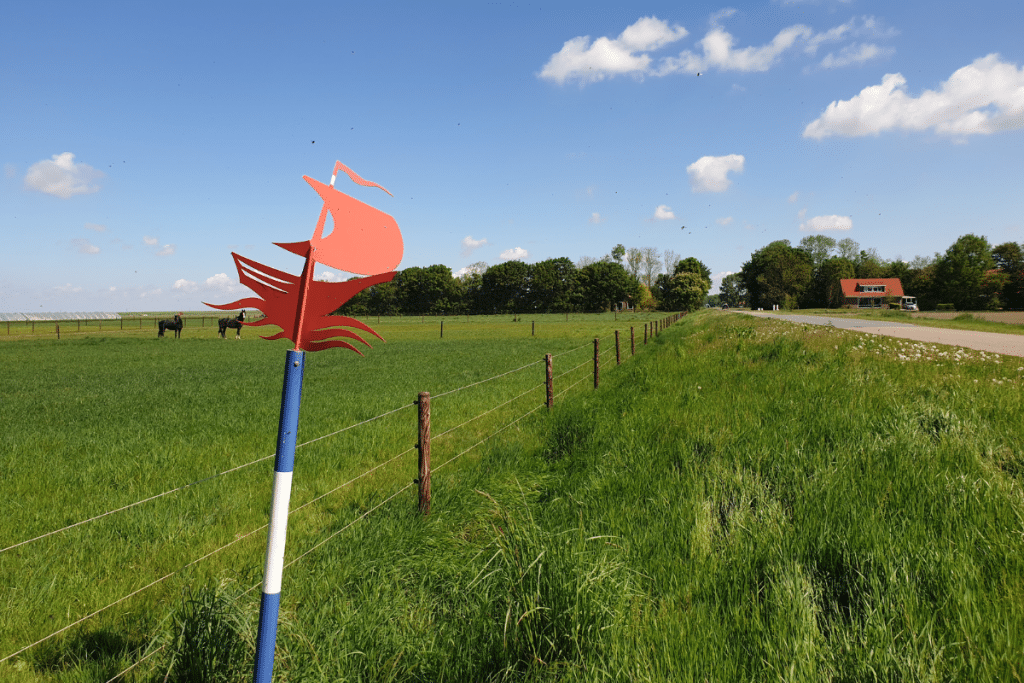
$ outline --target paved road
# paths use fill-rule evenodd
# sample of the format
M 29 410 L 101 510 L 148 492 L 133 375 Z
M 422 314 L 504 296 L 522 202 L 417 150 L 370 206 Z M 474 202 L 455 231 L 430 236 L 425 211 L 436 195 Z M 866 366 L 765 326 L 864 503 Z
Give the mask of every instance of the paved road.
M 858 332 L 876 334 L 928 343 L 958 346 L 988 352 L 1024 357 L 1024 335 L 1018 335 L 958 330 L 919 326 L 908 323 L 877 321 L 836 317 L 798 315 L 790 315 L 762 312 L 745 312 L 750 315 L 804 324 L 831 325 L 837 328 L 854 330 Z

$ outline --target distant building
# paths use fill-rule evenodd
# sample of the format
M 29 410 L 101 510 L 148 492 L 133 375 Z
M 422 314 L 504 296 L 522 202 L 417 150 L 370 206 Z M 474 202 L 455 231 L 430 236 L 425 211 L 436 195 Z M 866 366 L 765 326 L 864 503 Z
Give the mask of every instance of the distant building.
M 879 308 L 887 306 L 887 297 L 895 297 L 900 298 L 905 295 L 899 278 L 854 278 L 841 280 L 841 286 L 844 298 L 844 304 L 862 308 Z

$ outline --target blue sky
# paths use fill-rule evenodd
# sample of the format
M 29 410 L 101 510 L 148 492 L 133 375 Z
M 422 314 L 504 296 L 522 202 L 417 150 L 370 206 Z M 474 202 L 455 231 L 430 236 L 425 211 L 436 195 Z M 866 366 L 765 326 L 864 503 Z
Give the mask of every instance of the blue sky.
M 987 236 L 992 244 L 1024 241 L 1024 13 L 1016 2 L 761 1 L 725 5 L 677 2 L 495 3 L 7 3 L 0 27 L 0 312 L 198 310 L 201 301 L 226 302 L 240 295 L 230 251 L 297 274 L 302 261 L 271 243 L 309 239 L 322 204 L 301 175 L 328 181 L 336 159 L 395 196 L 338 179 L 338 188 L 396 217 L 406 242 L 401 268 L 442 263 L 457 271 L 472 263 L 604 256 L 616 245 L 651 247 L 701 259 L 719 279 L 770 241 L 819 234 L 853 239 L 889 258 L 934 254 L 968 231 Z

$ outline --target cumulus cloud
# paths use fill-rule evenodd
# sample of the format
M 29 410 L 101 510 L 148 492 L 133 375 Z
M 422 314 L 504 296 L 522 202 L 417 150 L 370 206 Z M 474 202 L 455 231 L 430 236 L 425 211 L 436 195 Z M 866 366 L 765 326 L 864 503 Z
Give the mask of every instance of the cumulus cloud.
M 519 247 L 515 247 L 501 252 L 500 257 L 502 261 L 519 260 L 525 260 L 528 256 L 528 251 Z
M 591 216 L 588 220 L 590 224 L 599 224 L 604 220 L 598 212 L 593 212 Z
M 93 245 L 86 239 L 81 238 L 79 239 L 73 239 L 72 242 L 75 246 L 78 253 L 87 254 L 95 254 L 100 252 L 99 248 Z
M 85 223 L 85 228 L 97 232 L 106 232 L 106 226 L 101 224 Z
M 146 245 L 151 246 L 155 246 L 159 244 L 159 239 L 155 237 L 148 236 L 144 236 L 143 241 Z
M 37 162 L 29 168 L 24 180 L 25 188 L 66 199 L 79 194 L 87 194 L 97 192 L 100 188 L 98 182 L 106 174 L 83 163 L 74 163 L 74 153 L 66 152 L 58 155 L 53 155 L 52 159 Z
M 671 208 L 666 205 L 659 205 L 656 209 L 652 218 L 652 220 L 674 220 L 675 216 Z
M 821 68 L 828 69 L 840 68 L 851 65 L 861 64 L 872 59 L 890 56 L 896 52 L 894 48 L 883 47 L 873 44 L 862 43 L 846 46 L 836 55 L 829 53 L 820 64 Z
M 179 279 L 174 282 L 173 289 L 185 292 L 194 292 L 198 290 L 198 286 L 196 282 L 185 279 Z
M 336 273 L 330 270 L 324 270 L 317 274 L 314 279 L 321 282 L 341 282 L 345 279 Z
M 848 216 L 829 215 L 827 216 L 819 216 L 813 217 L 800 225 L 800 230 L 807 232 L 820 232 L 836 230 L 846 231 L 852 228 L 852 218 Z
M 727 217 L 721 218 L 716 219 L 716 221 L 719 225 L 726 226 L 732 223 L 733 219 L 732 215 Z
M 461 256 L 465 258 L 469 256 L 477 249 L 487 244 L 487 239 L 474 240 L 471 236 L 467 235 L 461 242 L 462 246 Z
M 730 186 L 731 180 L 726 176 L 730 172 L 743 172 L 745 159 L 743 155 L 732 154 L 718 157 L 704 156 L 686 168 L 690 178 L 691 189 L 694 193 L 713 192 L 723 192 Z
M 816 32 L 806 25 L 798 24 L 784 28 L 769 42 L 760 46 L 736 47 L 736 38 L 721 26 L 720 22 L 736 13 L 732 8 L 713 13 L 710 19 L 711 28 L 697 44 L 698 50 L 683 50 L 676 55 L 655 59 L 650 53 L 688 36 L 688 31 L 680 25 L 671 25 L 653 16 L 641 18 L 616 38 L 602 37 L 592 41 L 589 36 L 580 36 L 565 42 L 561 51 L 551 56 L 538 76 L 562 84 L 569 80 L 577 80 L 584 85 L 627 73 L 639 80 L 646 76 L 664 76 L 677 73 L 696 74 L 712 70 L 743 72 L 764 72 L 775 66 L 786 52 L 801 48 L 809 55 L 814 55 L 822 45 L 865 36 L 874 38 L 895 36 L 895 31 L 884 28 L 873 16 L 856 17 L 843 24 L 821 32 Z M 890 49 L 871 44 L 846 46 L 838 55 L 831 54 L 821 63 L 826 69 L 858 63 L 891 53 Z
M 817 139 L 832 136 L 856 137 L 877 134 L 891 130 L 922 131 L 932 128 L 937 134 L 961 137 L 974 134 L 989 134 L 1024 127 L 1024 70 L 1001 60 L 998 54 L 993 53 L 959 69 L 936 90 L 926 90 L 918 97 L 909 96 L 906 91 L 907 80 L 899 73 L 885 75 L 880 85 L 866 87 L 850 100 L 832 102 L 821 116 L 806 127 L 802 136 Z
M 169 256 L 174 254 L 176 250 L 176 245 L 172 244 L 165 244 L 160 250 L 156 252 L 156 255 L 161 256 Z
M 551 57 L 541 70 L 539 77 L 562 84 L 571 79 L 577 79 L 583 84 L 599 81 L 620 74 L 642 75 L 648 71 L 652 59 L 646 52 L 657 49 L 688 35 L 688 31 L 680 25 L 670 26 L 665 22 L 653 16 L 642 18 L 629 26 L 615 39 L 600 37 L 591 43 L 590 36 L 580 36 L 565 42 L 562 49 Z

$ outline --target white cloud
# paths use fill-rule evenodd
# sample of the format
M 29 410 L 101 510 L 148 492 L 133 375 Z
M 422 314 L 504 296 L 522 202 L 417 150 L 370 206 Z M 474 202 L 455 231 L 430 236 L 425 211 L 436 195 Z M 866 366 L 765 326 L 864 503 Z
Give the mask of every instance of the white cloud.
M 1024 127 L 1024 69 L 1018 69 L 1015 64 L 1002 62 L 997 54 L 993 53 L 957 70 L 938 90 L 926 90 L 918 98 L 908 96 L 905 89 L 907 81 L 901 74 L 885 74 L 880 85 L 866 87 L 850 100 L 832 102 L 821 116 L 806 127 L 802 136 L 819 139 L 833 135 L 851 137 L 874 135 L 890 130 L 921 131 L 931 129 L 940 134 L 960 137 L 973 134 L 989 134 Z
M 156 255 L 161 256 L 169 256 L 174 254 L 176 249 L 176 245 L 172 244 L 165 244 L 160 250 L 156 252 Z
M 848 216 L 828 215 L 830 216 L 816 216 L 801 224 L 799 230 L 807 232 L 819 232 L 835 230 L 840 230 L 844 231 L 852 228 L 852 218 Z
M 653 216 L 653 220 L 674 220 L 675 216 L 671 208 L 666 205 L 659 205 L 656 209 Z
M 727 226 L 733 222 L 733 217 L 731 216 L 722 218 L 716 219 L 716 223 L 723 226 Z
M 203 291 L 212 295 L 220 295 L 227 296 L 239 293 L 245 291 L 249 290 L 225 273 L 220 273 L 207 278 L 204 283 Z
M 77 293 L 82 291 L 84 289 L 80 286 L 74 286 L 69 283 L 62 286 L 57 286 L 53 288 L 63 293 Z
M 479 262 L 461 268 L 453 273 L 453 277 L 460 277 L 469 274 L 474 273 L 482 275 L 487 268 L 487 263 Z
M 690 177 L 691 188 L 694 193 L 711 192 L 723 192 L 730 186 L 731 180 L 726 176 L 730 171 L 739 172 L 743 171 L 745 159 L 743 155 L 732 154 L 718 157 L 705 156 L 688 166 L 687 171 Z
M 72 242 L 75 246 L 78 252 L 84 254 L 95 254 L 100 252 L 99 248 L 91 244 L 88 240 L 81 238 L 77 239 L 73 239 Z
M 593 212 L 591 216 L 588 220 L 589 223 L 594 224 L 599 224 L 604 220 L 598 212 Z
M 807 208 L 802 208 L 798 213 L 798 217 L 800 221 L 804 220 L 805 217 L 807 212 Z
M 74 163 L 74 153 L 67 152 L 57 155 L 53 155 L 52 159 L 37 162 L 29 168 L 24 180 L 26 188 L 66 199 L 78 194 L 94 193 L 100 189 L 98 182 L 105 174 L 84 163 Z
M 143 239 L 144 243 L 149 246 L 155 246 L 159 244 L 159 239 L 155 237 L 148 236 L 144 236 Z
M 341 282 L 345 279 L 336 273 L 330 270 L 323 270 L 313 278 L 317 281 L 326 282 Z
M 689 33 L 680 25 L 670 26 L 665 22 L 652 16 L 641 18 L 627 28 L 615 39 L 601 37 L 591 42 L 589 36 L 580 36 L 565 42 L 562 49 L 551 57 L 538 76 L 564 85 L 566 80 L 577 79 L 583 84 L 599 81 L 620 74 L 631 74 L 641 76 L 648 71 L 652 58 L 645 53 L 681 39 Z
M 96 232 L 106 232 L 106 226 L 101 224 L 85 223 L 85 228 Z
M 470 256 L 472 252 L 488 243 L 486 239 L 474 240 L 471 236 L 467 235 L 461 242 L 462 246 L 461 254 L 463 258 Z
M 519 247 L 515 247 L 504 251 L 500 254 L 501 261 L 518 260 L 524 260 L 528 257 L 528 253 L 526 250 Z
M 196 282 L 185 279 L 180 279 L 175 281 L 173 288 L 185 292 L 193 292 L 197 291 L 198 287 Z
M 888 57 L 895 53 L 895 48 L 883 48 L 873 44 L 861 43 L 863 44 L 854 44 L 844 47 L 837 56 L 830 53 L 821 61 L 820 67 L 826 69 L 830 69 L 844 67 L 853 64 L 860 64 L 878 57 Z
M 790 203 L 794 203 L 798 200 L 799 192 L 794 192 L 789 196 L 787 201 Z

